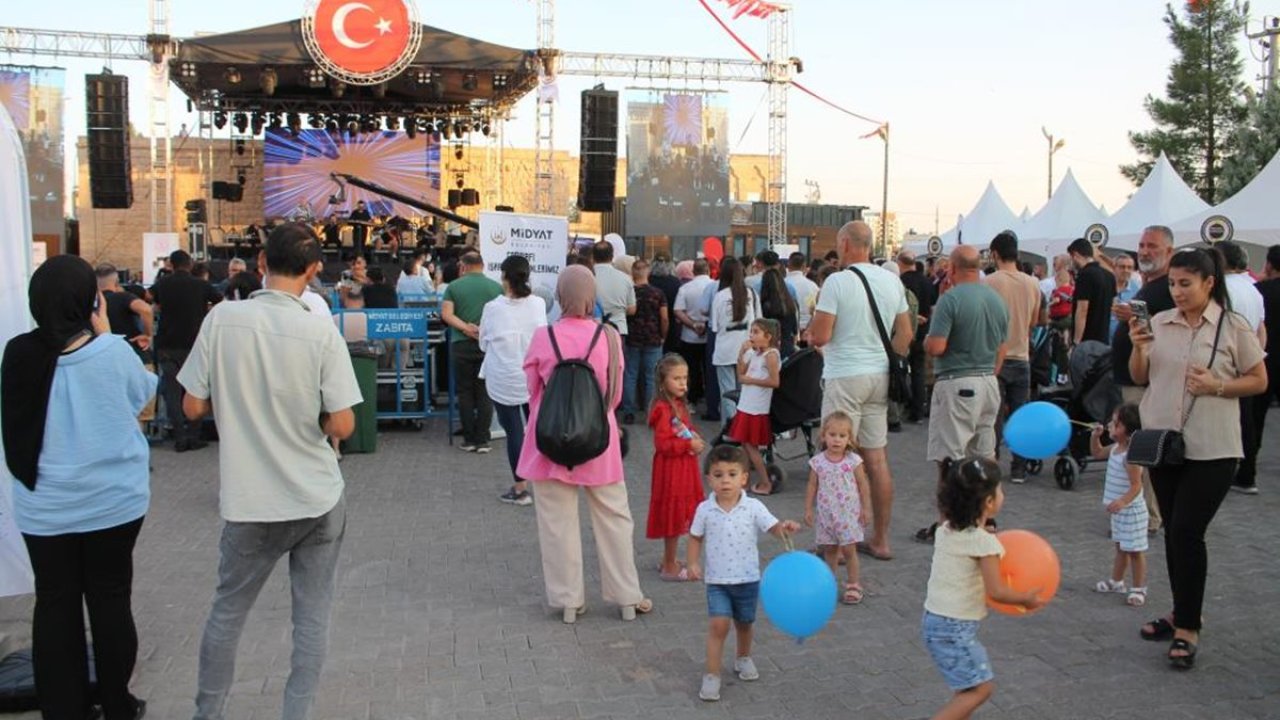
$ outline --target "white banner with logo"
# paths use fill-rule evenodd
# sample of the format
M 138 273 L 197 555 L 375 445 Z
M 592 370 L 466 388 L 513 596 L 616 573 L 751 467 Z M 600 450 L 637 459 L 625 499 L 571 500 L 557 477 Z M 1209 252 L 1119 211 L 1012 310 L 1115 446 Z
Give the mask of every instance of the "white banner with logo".
M 564 270 L 568 251 L 568 220 L 562 217 L 496 212 L 480 212 L 479 217 L 479 244 L 486 275 L 501 282 L 501 263 L 510 255 L 520 255 L 528 258 L 531 268 L 531 285 L 539 295 L 553 298 L 558 275 Z
M 165 261 L 171 253 L 182 248 L 178 233 L 143 233 L 143 256 L 142 263 L 143 283 L 149 285 L 155 282 L 158 270 L 163 267 Z

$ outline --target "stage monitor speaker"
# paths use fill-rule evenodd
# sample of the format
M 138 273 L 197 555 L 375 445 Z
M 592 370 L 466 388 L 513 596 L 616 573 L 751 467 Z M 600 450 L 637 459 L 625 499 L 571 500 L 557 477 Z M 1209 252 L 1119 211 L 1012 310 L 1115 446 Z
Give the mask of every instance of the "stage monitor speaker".
M 506 205 L 499 205 L 495 207 L 495 212 L 505 212 L 510 213 L 514 212 L 514 206 Z
M 449 189 L 447 192 L 447 205 L 451 208 L 456 208 L 462 205 L 462 192 L 457 189 Z
M 96 209 L 128 209 L 133 202 L 128 115 L 128 80 L 126 76 L 108 74 L 86 75 L 86 102 L 91 206 Z
M 475 206 L 479 205 L 479 194 L 477 190 L 473 188 L 464 188 L 461 192 L 461 204 L 464 206 Z
M 243 186 L 238 183 L 234 183 L 221 181 L 213 181 L 212 196 L 214 200 L 221 200 L 229 202 L 240 202 L 243 198 Z
M 581 98 L 581 130 L 578 198 L 577 204 L 582 211 L 607 212 L 612 210 L 614 202 L 618 145 L 618 92 L 608 91 L 600 86 L 594 89 L 583 91 Z

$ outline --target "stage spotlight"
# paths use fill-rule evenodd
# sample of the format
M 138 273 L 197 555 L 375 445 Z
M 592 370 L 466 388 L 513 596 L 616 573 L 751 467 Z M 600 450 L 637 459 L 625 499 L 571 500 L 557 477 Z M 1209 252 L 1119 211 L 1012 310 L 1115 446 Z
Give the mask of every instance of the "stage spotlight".
M 384 125 L 387 131 L 398 131 L 400 126 L 400 121 L 398 117 L 389 115 L 384 118 Z
M 196 64 L 191 62 L 183 62 L 180 67 L 180 76 L 185 79 L 195 79 L 198 75 L 198 70 Z
M 227 83 L 231 85 L 237 85 L 242 81 L 241 74 L 235 66 L 230 66 L 225 69 L 224 78 Z
M 469 127 L 464 123 L 454 121 L 453 129 L 455 138 L 460 139 L 467 133 L 469 132 Z
M 330 135 L 337 135 L 340 131 L 340 127 L 338 121 L 332 117 L 326 122 L 325 128 Z
M 313 113 L 308 116 L 308 124 L 311 129 L 321 129 L 325 127 L 325 121 L 322 115 Z
M 270 113 L 268 125 L 272 130 L 278 130 L 282 128 L 283 122 L 279 113 Z
M 325 73 L 318 67 L 313 66 L 306 69 L 304 73 L 304 80 L 307 86 L 314 89 L 325 87 L 326 78 Z
M 334 98 L 341 98 L 344 96 L 346 88 L 346 83 L 336 80 L 332 80 L 330 84 L 331 93 Z
M 368 115 L 363 118 L 362 127 L 363 132 L 370 133 L 377 132 L 380 126 L 380 122 L 376 116 Z
M 458 174 L 455 178 L 456 187 L 460 190 L 464 187 L 465 183 L 465 179 L 462 174 Z
M 246 132 L 249 125 L 249 121 L 248 117 L 245 113 L 241 112 L 240 113 L 236 113 L 233 119 L 233 125 L 238 133 L 243 134 Z
M 462 85 L 463 90 L 470 92 L 475 91 L 478 85 L 478 80 L 475 73 L 467 73 L 464 77 Z
M 346 124 L 346 128 L 348 135 L 353 137 L 358 135 L 360 131 L 360 124 L 358 120 L 352 117 Z
M 454 153 L 455 159 L 461 161 L 464 156 L 464 150 L 462 146 L 456 146 Z
M 221 130 L 226 126 L 228 118 L 226 113 L 220 110 L 213 113 L 213 121 L 215 128 Z
M 493 86 L 495 90 L 504 89 L 507 87 L 509 80 L 509 76 L 504 73 L 495 73 L 493 77 Z
M 410 139 L 414 139 L 417 134 L 417 123 L 410 118 L 406 118 L 404 125 L 406 136 Z
M 260 73 L 260 87 L 264 95 L 269 96 L 273 96 L 276 90 L 278 81 L 278 76 L 274 68 L 268 66 Z
M 257 112 L 252 114 L 251 125 L 252 134 L 257 135 L 261 133 L 263 129 L 265 120 L 261 113 Z
M 236 138 L 234 141 L 234 151 L 237 156 L 243 156 L 245 152 L 245 141 L 241 138 Z
M 301 132 L 302 124 L 301 116 L 296 113 L 290 113 L 288 116 L 288 126 L 292 134 L 296 137 Z
M 241 172 L 237 177 L 238 184 L 242 186 L 246 184 L 247 177 Z

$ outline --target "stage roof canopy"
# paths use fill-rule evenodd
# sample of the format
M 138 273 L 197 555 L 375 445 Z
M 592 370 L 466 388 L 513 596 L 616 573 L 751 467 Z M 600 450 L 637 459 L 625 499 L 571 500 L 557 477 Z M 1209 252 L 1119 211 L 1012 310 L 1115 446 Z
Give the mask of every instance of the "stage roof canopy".
M 538 58 L 536 52 L 493 44 L 424 25 L 420 50 L 405 71 L 382 84 L 371 86 L 347 85 L 325 74 L 310 56 L 304 42 L 301 19 L 229 33 L 183 39 L 170 63 L 171 78 L 200 109 L 205 111 L 342 114 L 464 116 L 490 113 L 508 108 L 538 84 Z

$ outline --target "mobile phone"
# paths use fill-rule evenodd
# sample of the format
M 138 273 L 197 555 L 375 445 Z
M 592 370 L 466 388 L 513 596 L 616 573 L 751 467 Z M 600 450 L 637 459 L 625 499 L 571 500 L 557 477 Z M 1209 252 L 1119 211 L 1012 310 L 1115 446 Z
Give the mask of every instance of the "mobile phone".
M 1133 316 L 1141 323 L 1148 334 L 1151 334 L 1151 319 L 1146 301 L 1136 300 L 1131 300 L 1129 303 Z

